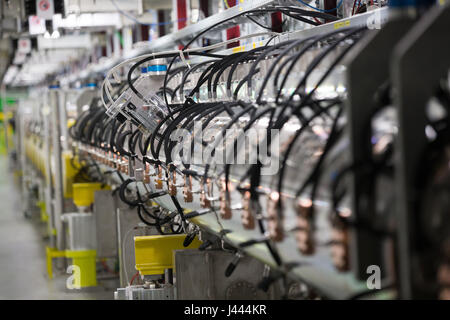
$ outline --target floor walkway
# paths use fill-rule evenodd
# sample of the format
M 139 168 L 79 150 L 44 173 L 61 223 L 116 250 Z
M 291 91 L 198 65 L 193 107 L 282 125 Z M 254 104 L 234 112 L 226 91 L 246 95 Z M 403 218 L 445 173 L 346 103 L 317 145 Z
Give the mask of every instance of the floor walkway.
M 45 243 L 43 239 L 43 234 L 38 224 L 25 217 L 21 209 L 20 201 L 22 201 L 18 188 L 14 184 L 13 178 L 8 165 L 8 161 L 5 156 L 0 156 L 0 299 L 112 299 L 114 290 L 98 287 L 91 292 L 80 292 L 80 290 L 69 290 L 65 288 L 66 279 L 69 275 L 61 275 L 52 280 L 48 279 L 46 272 L 45 249 Z

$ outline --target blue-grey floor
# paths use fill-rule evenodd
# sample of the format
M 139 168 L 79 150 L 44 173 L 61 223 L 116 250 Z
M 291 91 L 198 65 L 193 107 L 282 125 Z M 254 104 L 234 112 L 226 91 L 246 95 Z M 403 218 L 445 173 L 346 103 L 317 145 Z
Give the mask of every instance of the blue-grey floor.
M 25 218 L 19 202 L 23 201 L 17 187 L 14 183 L 12 175 L 8 166 L 8 161 L 5 156 L 0 156 L 0 299 L 113 299 L 114 284 L 109 288 L 102 286 L 97 287 L 89 292 L 77 290 L 69 290 L 64 287 L 68 276 L 61 272 L 53 280 L 49 280 L 46 273 L 45 246 L 42 229 L 37 221 Z

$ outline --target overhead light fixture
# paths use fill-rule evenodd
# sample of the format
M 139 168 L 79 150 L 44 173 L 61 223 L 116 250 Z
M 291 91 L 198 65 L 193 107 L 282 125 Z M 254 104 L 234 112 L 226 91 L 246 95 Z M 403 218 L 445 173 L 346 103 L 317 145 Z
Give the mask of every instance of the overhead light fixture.
M 51 36 L 49 32 L 47 30 L 44 34 L 44 38 L 49 39 L 51 38 Z

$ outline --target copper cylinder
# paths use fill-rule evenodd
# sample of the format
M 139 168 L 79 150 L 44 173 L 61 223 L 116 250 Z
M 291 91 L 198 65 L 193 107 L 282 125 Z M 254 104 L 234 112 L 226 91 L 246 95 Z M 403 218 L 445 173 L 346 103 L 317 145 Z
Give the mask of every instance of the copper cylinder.
M 162 173 L 162 168 L 159 164 L 157 167 L 157 178 L 155 180 L 155 189 L 159 189 L 159 190 L 163 188 Z
M 255 219 L 251 206 L 251 195 L 250 191 L 245 191 L 244 196 L 243 194 L 242 205 L 243 207 L 241 215 L 241 221 L 244 228 L 247 229 L 251 230 L 255 228 Z
M 267 224 L 269 236 L 273 241 L 279 242 L 284 239 L 283 218 L 282 208 L 280 208 L 279 204 L 280 200 L 280 196 L 278 192 L 273 192 L 268 195 L 267 200 Z
M 315 250 L 314 243 L 313 235 L 312 218 L 312 214 L 313 208 L 311 202 L 299 200 L 296 204 L 297 218 L 296 234 L 295 235 L 298 250 L 305 255 L 309 255 L 313 254 Z
M 222 219 L 231 219 L 232 215 L 232 212 L 230 202 L 226 195 L 226 189 L 225 178 L 221 179 L 220 198 L 220 215 Z M 229 183 L 228 186 L 228 190 L 231 190 L 231 183 Z
M 202 208 L 209 208 L 211 207 L 211 203 L 210 202 L 207 198 L 207 193 L 210 189 L 210 186 L 211 182 L 209 178 L 206 181 L 206 190 L 207 188 L 206 192 L 203 187 L 204 187 L 204 180 L 202 177 L 202 181 L 201 183 L 202 187 L 200 195 L 200 203 Z
M 170 174 L 170 177 L 168 181 L 168 185 L 169 195 L 174 196 L 176 196 L 177 192 L 176 181 L 176 171 L 172 171 Z
M 187 203 L 189 203 L 193 201 L 192 184 L 192 176 L 185 175 L 184 178 L 184 184 L 183 191 L 184 201 Z

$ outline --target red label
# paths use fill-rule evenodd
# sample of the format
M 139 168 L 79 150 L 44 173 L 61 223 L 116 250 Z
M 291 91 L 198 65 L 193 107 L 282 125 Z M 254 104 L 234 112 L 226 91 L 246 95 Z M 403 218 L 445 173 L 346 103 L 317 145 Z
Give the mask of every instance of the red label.
M 48 0 L 43 0 L 39 2 L 39 8 L 41 11 L 45 11 L 49 9 L 50 7 L 50 2 L 49 4 Z

